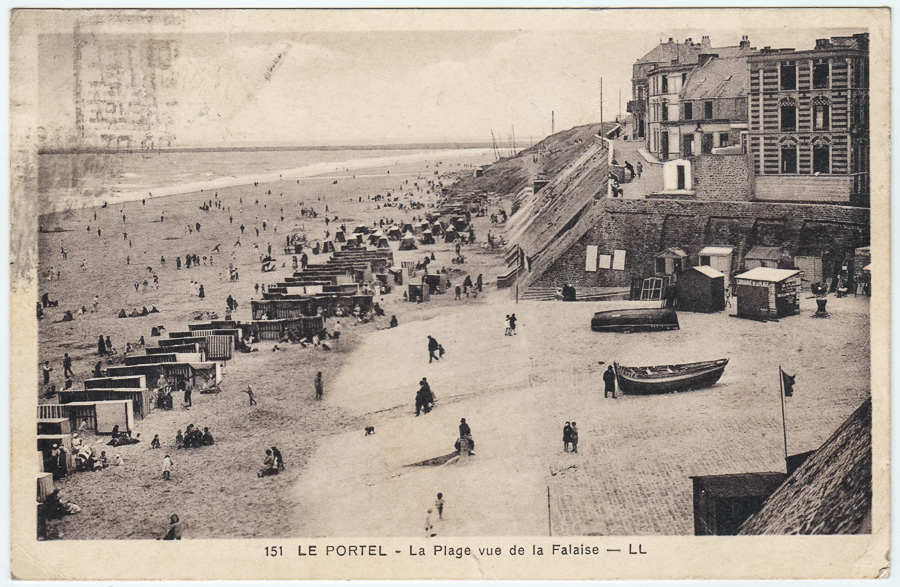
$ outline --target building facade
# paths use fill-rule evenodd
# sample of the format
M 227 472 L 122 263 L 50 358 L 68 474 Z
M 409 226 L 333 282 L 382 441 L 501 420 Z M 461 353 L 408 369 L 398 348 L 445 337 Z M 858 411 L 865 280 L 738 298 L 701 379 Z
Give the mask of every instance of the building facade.
M 749 148 L 752 155 L 755 175 L 755 199 L 770 201 L 822 202 L 869 205 L 868 33 L 817 40 L 815 48 L 810 50 L 778 49 L 765 48 L 748 58 L 750 83 L 749 104 Z
M 660 44 L 633 64 L 632 90 L 632 99 L 627 104 L 627 112 L 632 115 L 633 125 L 632 133 L 635 140 L 646 140 L 648 133 L 649 87 L 649 73 L 660 66 L 681 65 L 688 65 L 696 63 L 698 56 L 703 51 L 704 45 L 709 47 L 709 37 L 704 36 L 701 43 L 695 43 L 689 38 L 682 43 L 676 43 L 673 38 L 669 38 L 668 42 Z

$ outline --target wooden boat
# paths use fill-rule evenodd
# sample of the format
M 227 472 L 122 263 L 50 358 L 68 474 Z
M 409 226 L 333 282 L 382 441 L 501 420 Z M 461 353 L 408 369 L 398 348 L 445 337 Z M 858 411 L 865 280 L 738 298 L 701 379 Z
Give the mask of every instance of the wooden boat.
M 678 319 L 675 310 L 668 308 L 640 308 L 638 309 L 625 309 L 605 311 L 595 313 L 591 321 L 592 330 L 600 332 L 644 332 L 674 330 L 679 329 Z
M 729 359 L 672 365 L 641 367 L 629 367 L 613 363 L 619 388 L 623 394 L 636 395 L 664 394 L 708 387 L 714 385 L 719 379 L 728 363 Z

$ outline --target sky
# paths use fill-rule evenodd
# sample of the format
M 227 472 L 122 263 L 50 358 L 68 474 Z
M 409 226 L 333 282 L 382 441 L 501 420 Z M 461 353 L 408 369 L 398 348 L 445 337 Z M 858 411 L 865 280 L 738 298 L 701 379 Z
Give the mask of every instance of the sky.
M 415 142 L 491 141 L 491 132 L 506 144 L 514 131 L 518 145 L 542 138 L 551 132 L 551 112 L 555 112 L 556 130 L 600 120 L 600 82 L 603 78 L 603 114 L 605 121 L 624 111 L 630 97 L 632 64 L 661 41 L 711 36 L 713 46 L 735 45 L 747 33 L 753 46 L 811 48 L 818 37 L 857 32 L 865 29 L 824 29 L 746 28 L 737 23 L 716 28 L 664 27 L 664 21 L 648 23 L 646 28 L 618 27 L 548 26 L 532 19 L 530 27 L 479 28 L 492 22 L 418 30 L 275 30 L 233 30 L 227 25 L 189 33 L 141 28 L 126 33 L 100 24 L 81 28 L 82 59 L 76 59 L 74 34 L 65 30 L 40 36 L 38 56 L 39 111 L 47 146 L 71 146 L 75 138 L 75 96 L 92 92 L 91 80 L 101 79 L 97 63 L 116 73 L 116 83 L 137 87 L 147 83 L 147 75 L 159 80 L 149 93 L 132 92 L 134 99 L 153 115 L 145 122 L 154 132 L 164 125 L 178 147 L 202 146 L 356 144 Z M 158 60 L 148 57 L 149 46 L 163 46 L 172 60 L 161 77 Z

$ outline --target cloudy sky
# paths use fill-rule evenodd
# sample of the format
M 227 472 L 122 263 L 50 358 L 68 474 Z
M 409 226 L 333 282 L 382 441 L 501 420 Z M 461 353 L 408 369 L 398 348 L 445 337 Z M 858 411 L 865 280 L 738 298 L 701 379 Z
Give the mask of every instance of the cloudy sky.
M 83 57 L 81 61 L 82 93 L 88 92 L 83 80 L 98 77 L 97 62 L 118 71 L 117 80 L 124 85 L 140 85 L 150 66 L 134 66 L 135 55 L 148 61 L 146 49 L 130 50 L 148 39 L 172 42 L 171 84 L 139 99 L 166 120 L 177 146 L 352 144 L 430 141 L 490 141 L 491 130 L 505 141 L 513 128 L 520 143 L 550 133 L 551 111 L 555 111 L 557 130 L 600 120 L 600 77 L 604 79 L 604 117 L 610 119 L 622 109 L 630 96 L 631 63 L 670 36 L 678 41 L 710 35 L 714 46 L 738 44 L 742 34 L 748 34 L 754 46 L 811 48 L 817 37 L 856 32 L 862 29 L 823 28 L 787 31 L 783 28 L 748 27 L 722 18 L 723 26 L 690 28 L 682 19 L 673 19 L 669 29 L 664 18 L 622 20 L 618 27 L 614 12 L 573 12 L 542 26 L 542 18 L 532 18 L 523 26 L 511 26 L 494 10 L 487 17 L 443 29 L 432 20 L 418 30 L 401 30 L 409 26 L 349 27 L 356 30 L 320 30 L 329 27 L 315 26 L 304 32 L 302 21 L 289 27 L 259 22 L 251 27 L 219 19 L 185 33 L 185 26 L 153 27 L 130 23 L 127 31 L 100 21 L 79 27 Z M 55 143 L 73 136 L 77 90 L 75 36 L 63 28 L 40 37 L 38 57 L 41 122 Z

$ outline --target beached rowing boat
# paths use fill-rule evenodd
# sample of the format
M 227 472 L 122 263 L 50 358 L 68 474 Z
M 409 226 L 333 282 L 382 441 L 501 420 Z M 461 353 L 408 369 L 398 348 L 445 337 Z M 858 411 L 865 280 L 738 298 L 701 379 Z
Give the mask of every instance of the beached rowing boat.
M 599 312 L 595 313 L 591 321 L 592 330 L 602 332 L 641 332 L 675 330 L 680 328 L 675 310 L 668 308 L 640 308 L 638 309 L 624 309 Z
M 614 363 L 614 367 L 619 388 L 623 394 L 638 395 L 661 394 L 685 391 L 712 386 L 718 381 L 728 363 L 729 359 L 682 364 L 657 366 L 631 367 L 624 366 Z

